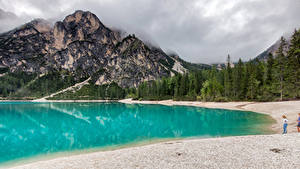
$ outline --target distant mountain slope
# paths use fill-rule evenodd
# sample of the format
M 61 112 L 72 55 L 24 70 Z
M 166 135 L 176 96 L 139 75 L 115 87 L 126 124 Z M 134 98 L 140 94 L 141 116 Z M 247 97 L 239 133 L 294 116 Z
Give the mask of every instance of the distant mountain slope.
M 278 50 L 280 43 L 280 39 L 277 40 L 277 41 L 266 50 L 257 56 L 256 58 L 260 60 L 267 60 L 268 56 L 270 53 L 274 56 L 276 55 L 276 51 Z M 283 37 L 286 39 L 288 45 L 289 45 L 291 37 L 290 35 L 288 35 L 286 36 Z
M 185 61 L 178 56 L 179 55 L 172 54 L 168 56 L 170 56 L 171 57 L 179 63 L 180 63 L 180 65 L 189 71 L 194 71 L 206 69 L 210 69 L 211 67 L 211 65 L 199 63 L 192 63 Z
M 98 85 L 108 84 L 114 82 L 123 87 L 135 87 L 144 81 L 154 80 L 166 76 L 170 76 L 175 73 L 183 73 L 186 71 L 205 68 L 208 67 L 188 63 L 177 57 L 168 56 L 161 48 L 147 46 L 145 43 L 133 35 L 122 38 L 120 32 L 112 30 L 102 24 L 97 16 L 90 12 L 78 11 L 65 17 L 63 21 L 56 22 L 54 26 L 50 25 L 47 21 L 40 19 L 34 20 L 15 29 L 5 33 L 0 34 L 0 60 L 1 76 L 6 76 L 22 72 L 22 77 L 26 78 L 30 75 L 37 76 L 37 80 L 27 86 L 26 91 L 39 90 L 38 85 L 52 88 L 46 81 L 57 87 L 52 91 L 62 90 L 62 86 L 67 87 L 90 78 L 90 83 Z M 18 92 L 24 93 L 23 84 L 20 84 L 17 88 L 7 89 L 10 94 Z M 63 85 L 55 85 L 58 81 L 68 83 Z M 13 79 L 9 77 L 3 77 L 0 81 L 4 79 Z M 41 91 L 39 96 L 46 95 Z M 30 79 L 34 78 L 30 76 Z

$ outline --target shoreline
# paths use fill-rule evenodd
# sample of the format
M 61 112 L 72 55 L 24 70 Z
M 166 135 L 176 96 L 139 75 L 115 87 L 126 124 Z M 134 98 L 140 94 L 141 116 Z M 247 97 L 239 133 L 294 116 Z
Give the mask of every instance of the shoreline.
M 297 124 L 298 113 L 300 113 L 300 100 L 294 101 L 269 102 L 210 102 L 188 101 L 175 101 L 171 100 L 155 101 L 138 101 L 130 99 L 125 99 L 118 102 L 129 104 L 158 104 L 170 106 L 175 105 L 187 106 L 191 106 L 207 108 L 226 109 L 230 110 L 249 111 L 268 115 L 276 121 L 276 123 L 272 125 L 272 129 L 277 133 L 280 134 L 282 129 L 282 115 L 285 114 L 289 120 L 288 124 L 288 132 L 291 133 L 297 132 L 296 126 Z
M 101 147 L 94 147 L 85 149 L 81 149 L 62 151 L 54 152 L 47 154 L 36 155 L 31 157 L 25 157 L 18 159 L 6 162 L 0 165 L 0 169 L 5 168 L 12 168 L 22 166 L 41 161 L 45 161 L 52 160 L 58 158 L 68 157 L 73 156 L 82 155 L 100 152 L 106 152 L 119 150 L 124 149 L 139 147 L 144 146 L 161 143 L 173 141 L 183 140 L 187 140 L 198 139 L 196 138 L 191 137 L 189 138 L 155 138 L 148 140 L 140 141 L 136 142 L 132 142 L 124 144 L 116 145 L 112 145 Z M 205 138 L 207 137 L 202 137 Z
M 47 100 L 43 98 L 42 99 L 30 100 L 0 100 L 0 102 L 22 102 L 45 103 L 85 103 L 90 102 L 94 103 L 113 102 L 117 102 L 127 104 L 157 104 L 169 106 L 177 105 L 182 106 L 191 106 L 207 108 L 225 109 L 230 110 L 249 111 L 268 115 L 277 122 L 271 126 L 271 129 L 277 133 L 281 133 L 282 127 L 282 115 L 286 115 L 289 121 L 288 124 L 288 132 L 297 132 L 296 125 L 297 125 L 296 120 L 300 111 L 300 100 L 292 101 L 265 102 L 249 102 L 245 101 L 237 102 L 212 102 L 190 101 L 175 101 L 171 100 L 153 101 L 141 101 L 129 99 L 117 100 Z
M 72 169 L 87 168 L 112 168 L 116 169 L 121 168 L 164 168 L 168 169 L 175 168 L 271 168 L 297 168 L 300 164 L 299 158 L 300 156 L 300 142 L 294 141 L 300 139 L 300 134 L 296 133 L 292 133 L 285 135 L 278 134 L 268 135 L 235 136 L 216 138 L 186 139 L 167 141 L 151 144 L 105 151 L 92 152 L 66 156 L 50 159 L 41 160 L 31 163 L 11 167 L 14 169 L 37 169 L 41 168 L 56 169 L 61 169 L 68 168 Z
M 230 110 L 249 111 L 268 115 L 277 122 L 271 126 L 271 129 L 278 134 L 281 133 L 282 127 L 282 115 L 286 115 L 289 121 L 288 130 L 290 132 L 297 132 L 296 126 L 297 124 L 296 120 L 298 117 L 298 113 L 300 113 L 300 100 L 292 101 L 265 102 L 249 102 L 245 101 L 237 102 L 211 102 L 189 101 L 175 101 L 171 100 L 153 101 L 141 101 L 129 99 L 117 100 L 47 100 L 44 98 L 40 99 L 32 100 L 0 100 L 0 102 L 22 102 L 45 103 L 85 103 L 89 102 L 94 103 L 113 102 L 117 102 L 127 104 L 157 104 L 169 106 L 177 105 L 182 106 L 191 106 L 207 108 L 225 109 Z
M 193 106 L 208 108 L 227 109 L 231 110 L 250 111 L 265 114 L 267 114 L 278 122 L 271 127 L 277 133 L 281 133 L 281 116 L 283 111 L 288 116 L 289 122 L 288 135 L 283 135 L 279 134 L 261 135 L 234 136 L 215 138 L 184 138 L 176 140 L 162 140 L 162 142 L 150 142 L 144 144 L 128 145 L 114 149 L 103 150 L 99 149 L 93 149 L 96 151 L 78 151 L 78 154 L 68 153 L 65 154 L 61 153 L 59 157 L 54 155 L 49 158 L 39 158 L 22 162 L 18 164 L 6 166 L 9 167 L 24 169 L 25 168 L 129 168 L 156 168 L 162 162 L 165 166 L 164 168 L 191 168 L 200 168 L 204 166 L 216 168 L 224 168 L 224 166 L 231 168 L 240 168 L 244 166 L 242 158 L 249 160 L 249 150 L 252 154 L 251 159 L 252 163 L 246 162 L 249 167 L 257 167 L 274 165 L 276 163 L 275 168 L 279 168 L 283 166 L 287 168 L 294 168 L 300 165 L 294 163 L 289 159 L 300 159 L 300 142 L 294 141 L 300 139 L 300 134 L 296 133 L 296 118 L 300 109 L 300 101 L 268 102 L 257 103 L 257 102 L 208 102 L 176 101 L 169 100 L 159 101 L 137 101 L 129 99 L 125 99 L 117 102 L 128 104 L 158 104 L 170 106 L 174 105 Z M 171 163 L 165 163 L 166 162 L 172 160 L 174 156 L 177 157 L 185 155 L 189 156 L 180 163 L 176 160 Z M 275 160 L 273 155 L 278 155 L 286 161 L 285 165 L 279 164 Z M 276 154 L 271 151 L 272 147 L 283 152 Z M 232 167 L 232 158 L 239 158 L 242 160 L 235 161 L 236 164 Z M 64 100 L 55 101 L 48 100 L 45 102 L 67 102 Z M 90 100 L 77 100 L 74 102 L 91 102 Z M 93 102 L 112 102 L 105 100 L 97 100 Z M 261 160 L 256 158 L 252 159 L 253 156 L 260 156 Z M 147 159 L 154 159 L 155 162 L 147 161 Z M 232 152 L 225 157 L 222 154 Z M 236 145 L 232 148 L 233 142 L 237 142 Z M 203 150 L 199 153 L 196 147 Z M 213 162 L 206 165 L 207 160 Z M 184 152 L 178 152 L 178 149 L 182 149 Z M 217 150 L 217 154 L 210 153 Z M 128 159 L 134 160 L 131 163 Z M 260 166 L 257 160 L 261 161 Z M 265 152 L 260 152 L 262 148 Z M 193 154 L 194 150 L 198 154 Z M 265 143 L 260 145 L 263 140 Z M 284 158 L 281 154 L 285 154 Z M 286 138 L 288 138 L 288 144 Z M 207 147 L 207 149 L 202 148 Z
M 41 99 L 38 99 L 34 100 L 0 100 L 0 104 L 2 102 L 24 102 L 41 103 L 53 103 L 51 102 L 60 103 L 65 103 L 63 102 L 70 103 L 78 103 L 76 102 L 80 103 L 82 102 L 85 103 L 90 102 L 94 103 L 95 101 L 95 103 L 100 102 L 98 103 L 107 102 L 119 102 L 119 100 L 51 100 Z
M 0 169 L 5 168 L 27 168 L 27 165 L 32 166 L 30 165 L 35 163 L 51 161 L 57 159 L 69 157 L 87 155 L 97 153 L 102 153 L 122 150 L 125 149 L 129 149 L 136 148 L 153 145 L 160 144 L 170 144 L 187 141 L 187 142 L 195 140 L 212 139 L 228 138 L 235 137 L 257 136 L 260 136 L 258 135 L 237 135 L 235 136 L 226 136 L 218 137 L 200 136 L 202 137 L 196 136 L 189 137 L 173 138 L 154 138 L 149 140 L 145 140 L 141 141 L 128 143 L 119 145 L 115 145 L 102 147 L 96 147 L 84 149 L 71 150 L 65 151 L 54 152 L 47 154 L 36 155 L 31 157 L 24 157 L 19 159 L 6 162 L 0 165 Z M 270 135 L 274 135 L 272 134 L 268 134 L 265 136 Z M 30 168 L 27 169 L 31 169 L 31 167 Z

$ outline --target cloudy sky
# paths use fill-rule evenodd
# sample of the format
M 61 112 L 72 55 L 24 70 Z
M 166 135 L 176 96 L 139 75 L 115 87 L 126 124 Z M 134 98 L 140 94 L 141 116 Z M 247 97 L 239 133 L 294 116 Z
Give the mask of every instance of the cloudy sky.
M 182 58 L 188 61 L 200 63 L 208 63 L 225 62 L 227 54 L 230 54 L 233 60 L 240 58 L 247 60 L 256 56 L 272 44 L 284 34 L 291 32 L 296 28 L 300 28 L 300 0 L 71 0 L 0 0 L 0 31 L 2 32 L 29 21 L 35 18 L 42 18 L 54 21 L 63 19 L 65 15 L 72 13 L 77 9 L 88 10 L 96 14 L 99 18 L 106 26 L 118 28 L 122 29 L 129 33 L 134 33 L 143 39 L 152 41 L 166 51 L 174 51 L 179 54 Z

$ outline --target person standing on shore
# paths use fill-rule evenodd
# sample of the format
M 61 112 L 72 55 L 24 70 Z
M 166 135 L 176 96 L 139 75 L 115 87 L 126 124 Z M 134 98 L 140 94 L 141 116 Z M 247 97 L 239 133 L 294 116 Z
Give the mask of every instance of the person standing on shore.
M 297 128 L 299 133 L 300 131 L 300 113 L 298 113 L 299 116 L 297 121 L 298 123 Z
M 283 120 L 283 133 L 281 134 L 286 134 L 287 132 L 288 121 L 286 116 L 284 115 L 282 116 Z

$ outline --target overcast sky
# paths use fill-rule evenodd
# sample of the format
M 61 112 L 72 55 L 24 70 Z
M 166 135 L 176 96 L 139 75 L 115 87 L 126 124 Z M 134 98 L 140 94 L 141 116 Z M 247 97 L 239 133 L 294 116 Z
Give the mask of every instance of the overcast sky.
M 96 14 L 99 18 L 106 26 L 118 28 L 122 29 L 129 33 L 134 33 L 141 38 L 150 40 L 166 51 L 174 51 L 179 54 L 182 58 L 188 61 L 200 63 L 206 63 L 225 62 L 227 54 L 230 54 L 233 60 L 240 58 L 247 60 L 256 56 L 272 44 L 284 34 L 291 32 L 296 28 L 300 28 L 300 0 L 71 0 L 0 0 L 0 12 L 0 31 L 5 31 L 36 18 L 41 18 L 48 19 L 52 21 L 61 20 L 67 15 L 73 13 L 76 9 L 88 10 Z

